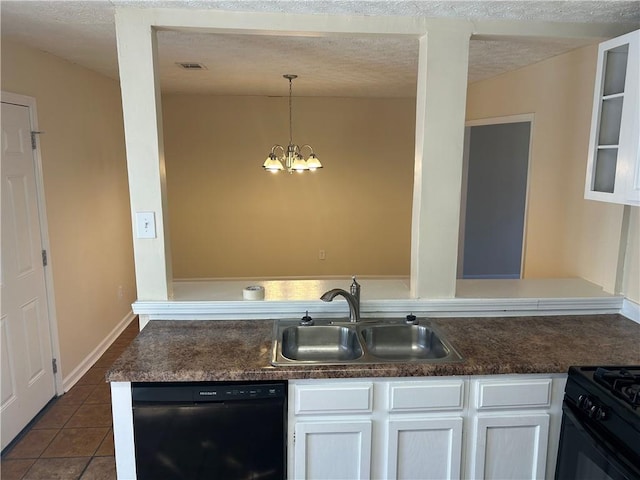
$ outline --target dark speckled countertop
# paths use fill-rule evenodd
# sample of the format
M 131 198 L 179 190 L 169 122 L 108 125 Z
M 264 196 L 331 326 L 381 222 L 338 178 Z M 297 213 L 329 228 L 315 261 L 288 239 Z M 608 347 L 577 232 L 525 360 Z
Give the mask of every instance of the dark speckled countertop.
M 537 373 L 565 373 L 571 365 L 640 365 L 640 325 L 616 314 L 609 315 L 512 317 L 500 318 L 441 318 L 429 320 L 449 341 L 464 358 L 462 363 L 398 363 L 330 366 L 293 366 L 275 367 L 270 364 L 274 320 L 217 321 L 151 321 L 107 373 L 107 381 L 157 382 L 162 381 L 212 381 L 323 378 L 384 377 Z

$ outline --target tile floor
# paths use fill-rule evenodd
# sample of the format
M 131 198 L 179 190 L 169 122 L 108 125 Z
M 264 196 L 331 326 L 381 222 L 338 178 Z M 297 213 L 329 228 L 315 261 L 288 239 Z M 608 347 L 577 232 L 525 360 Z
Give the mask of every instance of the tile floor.
M 106 371 L 140 331 L 137 318 L 123 332 L 95 364 L 68 392 L 54 400 L 38 415 L 27 429 L 19 435 L 18 439 L 3 452 L 0 467 L 0 479 L 8 480 L 115 480 L 116 476 L 109 385 L 104 379 Z

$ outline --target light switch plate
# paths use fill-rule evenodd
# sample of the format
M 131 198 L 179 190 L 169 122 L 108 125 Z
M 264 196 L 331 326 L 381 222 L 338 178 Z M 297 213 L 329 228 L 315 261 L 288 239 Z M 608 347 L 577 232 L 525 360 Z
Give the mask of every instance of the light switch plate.
M 145 238 L 156 238 L 155 216 L 154 212 L 136 212 L 136 237 L 140 239 Z

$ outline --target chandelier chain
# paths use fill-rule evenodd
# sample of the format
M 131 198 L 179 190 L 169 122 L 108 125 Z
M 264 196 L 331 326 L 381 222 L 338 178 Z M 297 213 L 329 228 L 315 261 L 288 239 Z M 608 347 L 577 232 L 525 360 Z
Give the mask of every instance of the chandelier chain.
M 293 144 L 292 125 L 293 125 L 292 118 L 292 78 L 289 78 L 289 131 L 290 135 L 289 144 Z

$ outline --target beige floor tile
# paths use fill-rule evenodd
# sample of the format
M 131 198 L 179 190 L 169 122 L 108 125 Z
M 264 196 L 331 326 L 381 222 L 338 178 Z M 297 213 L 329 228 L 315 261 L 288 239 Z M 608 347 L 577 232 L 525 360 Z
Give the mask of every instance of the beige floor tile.
M 11 459 L 15 459 L 38 458 L 49 445 L 56 436 L 60 430 L 56 429 L 41 429 L 37 430 L 30 430 L 25 435 L 7 454 L 4 458 Z
M 139 319 L 137 318 L 131 322 L 125 329 L 120 336 L 120 338 L 129 336 L 133 339 L 139 332 Z
M 34 459 L 2 459 L 0 466 L 0 475 L 3 480 L 21 480 L 25 474 L 36 460 Z
M 117 480 L 116 472 L 115 457 L 110 456 L 108 457 L 94 457 L 83 474 L 80 480 Z
M 107 404 L 86 404 L 81 405 L 65 425 L 65 428 L 75 428 L 111 426 L 112 418 L 111 405 Z
M 91 393 L 86 400 L 85 404 L 111 404 L 111 398 L 110 383 L 104 383 L 102 384 L 98 384 Z
M 85 385 L 95 385 L 106 382 L 105 375 L 109 367 L 101 366 L 94 366 L 89 369 L 77 383 L 76 385 L 80 386 Z
M 104 367 L 105 369 L 109 369 L 120 356 L 120 354 L 107 355 L 105 354 L 99 359 L 98 359 L 94 365 L 96 367 Z
M 125 347 L 115 349 L 112 347 L 106 351 L 94 365 L 96 366 L 100 366 L 102 362 L 100 361 L 107 361 L 112 363 L 120 356 L 121 356 L 125 349 Z
M 76 385 L 67 392 L 58 398 L 56 402 L 58 404 L 71 404 L 78 405 L 82 404 L 86 400 L 96 386 L 88 385 Z
M 119 344 L 115 344 L 108 348 L 100 358 L 106 358 L 115 359 L 123 353 L 129 345 L 131 341 L 127 340 L 126 343 Z
M 98 447 L 104 439 L 110 428 L 105 427 L 100 428 L 68 428 L 62 429 L 42 454 L 41 458 L 68 457 L 88 457 L 94 455 Z
M 41 417 L 32 428 L 35 429 L 58 429 L 63 427 L 65 423 L 69 420 L 79 407 L 79 405 L 69 404 L 64 403 L 60 404 L 56 401 Z
M 94 456 L 114 456 L 115 452 L 113 432 L 114 431 L 110 430 L 107 435 L 98 448 Z
M 87 457 L 83 458 L 42 458 L 37 460 L 27 473 L 23 480 L 74 480 L 79 479 L 90 459 Z
M 119 351 L 121 352 L 128 348 L 130 344 L 131 344 L 135 337 L 135 334 L 133 337 L 129 337 L 129 338 L 124 337 L 120 338 L 109 347 L 108 352 L 115 352 Z

